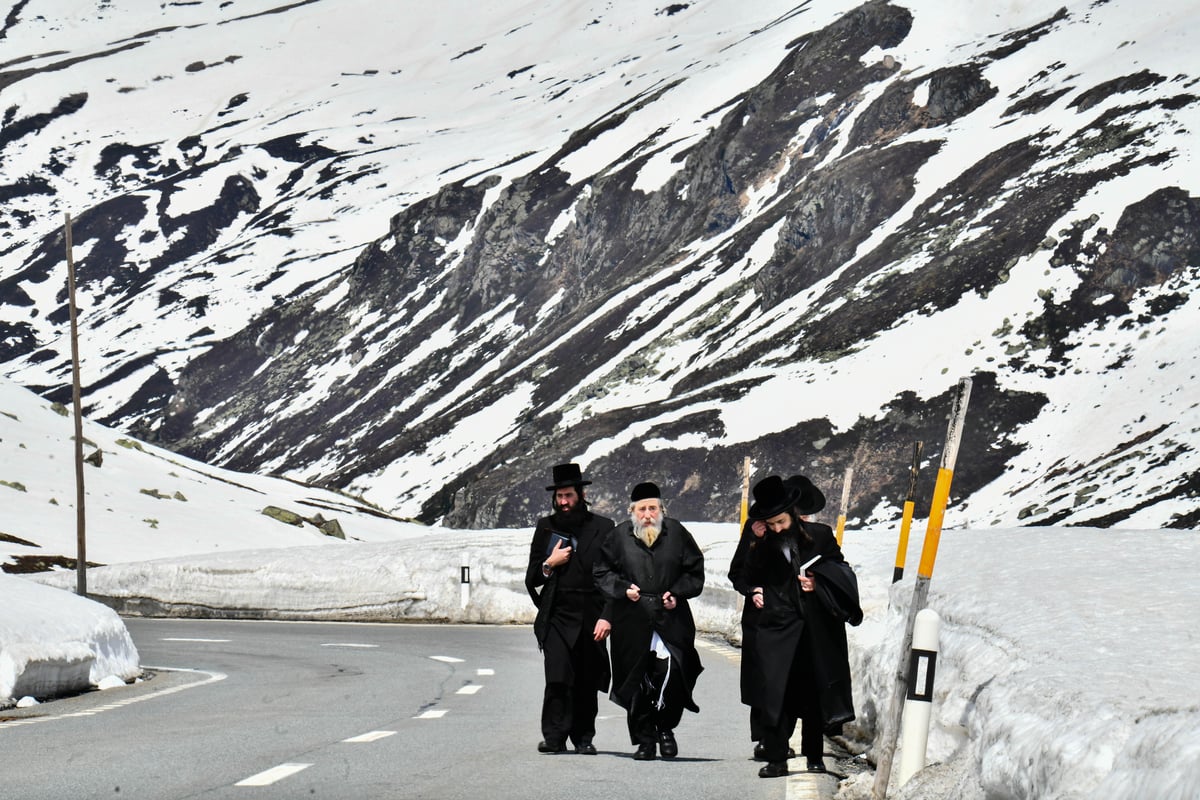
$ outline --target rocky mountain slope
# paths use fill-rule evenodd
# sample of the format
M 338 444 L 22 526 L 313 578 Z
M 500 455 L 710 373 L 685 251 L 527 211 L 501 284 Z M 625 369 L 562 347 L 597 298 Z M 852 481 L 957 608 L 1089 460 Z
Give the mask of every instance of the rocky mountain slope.
M 583 462 L 599 509 L 621 514 L 628 485 L 646 478 L 662 484 L 674 517 L 733 519 L 746 455 L 758 473 L 806 471 L 836 504 L 844 469 L 853 467 L 852 523 L 880 522 L 899 514 L 914 441 L 926 443 L 918 506 L 927 505 L 957 378 L 974 379 L 947 524 L 1068 524 L 1195 527 L 1200 516 L 1200 416 L 1194 396 L 1200 220 L 1196 162 L 1197 78 L 1189 43 L 1200 13 L 1185 3 L 1075 2 L 1051 11 L 1023 3 L 985 13 L 929 0 L 918 2 L 689 3 L 531 2 L 486 9 L 458 1 L 427 9 L 360 3 L 199 2 L 136 13 L 79 0 L 69 21 L 25 0 L 9 10 L 0 40 L 0 309 L 0 356 L 10 377 L 58 401 L 70 396 L 62 214 L 71 212 L 83 318 L 85 400 L 91 416 L 206 462 L 347 488 L 396 513 L 471 527 L 522 525 L 540 510 L 550 464 Z

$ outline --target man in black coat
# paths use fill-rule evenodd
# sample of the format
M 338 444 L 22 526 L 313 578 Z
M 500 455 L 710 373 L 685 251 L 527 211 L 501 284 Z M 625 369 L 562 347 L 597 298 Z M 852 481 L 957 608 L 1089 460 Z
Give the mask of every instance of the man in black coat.
M 862 619 L 856 579 L 828 526 L 803 521 L 794 511 L 801 494 L 777 476 L 769 476 L 754 487 L 754 499 L 749 518 L 765 522 L 765 532 L 750 548 L 743 577 L 752 587 L 752 602 L 761 609 L 756 638 L 757 673 L 751 705 L 762 709 L 764 755 L 768 762 L 758 773 L 762 778 L 788 775 L 788 739 L 798 717 L 801 723 L 801 752 L 810 771 L 823 771 L 823 734 L 837 735 L 845 722 L 854 719 L 845 624 L 858 625 Z
M 597 693 L 609 690 L 610 671 L 605 640 L 610 632 L 610 605 L 596 588 L 592 568 L 604 537 L 613 526 L 612 520 L 589 512 L 582 488 L 592 482 L 583 479 L 579 466 L 573 463 L 554 466 L 552 486 L 554 513 L 538 520 L 532 539 L 525 584 L 538 610 L 533 629 L 544 658 L 545 686 L 541 717 L 543 739 L 537 749 L 544 753 L 564 753 L 569 738 L 578 753 L 593 755 L 597 752 L 593 741 L 598 708 Z
M 735 590 L 744 596 L 741 624 L 740 694 L 742 703 L 750 707 L 750 737 L 755 743 L 754 760 L 767 761 L 761 708 L 754 706 L 755 682 L 758 678 L 757 645 L 757 625 L 762 612 L 754 600 L 754 595 L 763 589 L 747 582 L 745 570 L 751 547 L 766 531 L 766 522 L 747 518 L 731 561 L 728 577 Z M 804 521 L 824 508 L 825 498 L 818 488 L 804 475 L 793 475 L 783 481 L 785 486 L 798 492 L 798 499 L 793 511 Z M 789 747 L 787 753 L 789 758 L 794 757 L 794 751 Z M 787 733 L 789 740 L 792 733 L 790 729 Z
M 690 533 L 677 520 L 666 518 L 659 489 L 654 483 L 639 483 L 631 493 L 630 520 L 621 523 L 608 534 L 594 568 L 597 585 L 613 602 L 612 631 L 612 700 L 626 709 L 631 743 L 638 746 L 634 759 L 654 760 L 656 748 L 665 759 L 679 754 L 674 732 L 684 709 L 699 712 L 692 695 L 697 677 L 703 668 L 694 644 L 695 625 L 688 600 L 701 594 L 704 582 L 704 557 Z

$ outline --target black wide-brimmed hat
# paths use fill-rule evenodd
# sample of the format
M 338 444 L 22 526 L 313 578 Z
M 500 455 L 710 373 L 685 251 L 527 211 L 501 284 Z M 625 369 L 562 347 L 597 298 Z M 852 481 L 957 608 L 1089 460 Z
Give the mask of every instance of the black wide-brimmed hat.
M 555 465 L 552 469 L 552 485 L 546 487 L 547 492 L 572 486 L 580 486 L 590 485 L 591 481 L 583 479 L 579 465 L 575 463 Z
M 754 520 L 764 520 L 792 509 L 800 498 L 800 491 L 796 488 L 788 485 L 777 475 L 771 475 L 758 482 L 752 489 L 754 500 L 748 511 L 748 518 Z
M 785 480 L 784 484 L 798 491 L 800 496 L 795 505 L 797 513 L 801 515 L 808 515 L 817 513 L 825 507 L 826 501 L 822 492 L 806 477 L 802 475 L 792 475 Z

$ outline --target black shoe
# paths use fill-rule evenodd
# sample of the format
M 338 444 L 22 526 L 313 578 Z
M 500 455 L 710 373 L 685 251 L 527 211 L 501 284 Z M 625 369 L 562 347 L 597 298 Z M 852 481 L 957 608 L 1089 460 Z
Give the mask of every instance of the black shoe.
M 755 745 L 753 753 L 753 760 L 758 761 L 767 761 L 766 750 L 765 746 L 760 743 Z M 787 753 L 787 758 L 791 759 L 796 757 L 794 749 L 789 747 Z
M 822 759 L 815 759 L 809 758 L 807 761 L 807 771 L 811 773 L 824 773 L 827 771 Z
M 678 746 L 672 731 L 668 730 L 659 732 L 659 752 L 663 758 L 675 758 L 678 754 Z
M 549 742 L 544 740 L 539 742 L 537 748 L 539 753 L 561 753 L 566 752 L 566 744 L 561 742 L 557 743 Z
M 785 776 L 789 774 L 788 766 L 786 761 L 781 761 L 777 762 L 769 762 L 759 770 L 759 777 L 766 778 L 772 778 Z
M 636 752 L 634 753 L 633 758 L 640 761 L 651 760 L 655 759 L 655 745 L 652 743 L 644 743 L 639 745 Z
M 580 754 L 589 755 L 597 755 L 597 749 L 591 741 L 584 741 L 579 743 L 575 747 L 575 752 Z

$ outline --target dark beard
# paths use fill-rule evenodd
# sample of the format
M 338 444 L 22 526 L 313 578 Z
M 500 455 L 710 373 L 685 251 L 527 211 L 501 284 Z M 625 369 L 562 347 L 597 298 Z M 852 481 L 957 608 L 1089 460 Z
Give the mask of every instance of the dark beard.
M 556 509 L 553 515 L 554 526 L 571 530 L 578 528 L 584 521 L 587 515 L 587 510 L 586 503 L 581 501 L 572 511 L 566 512 Z

